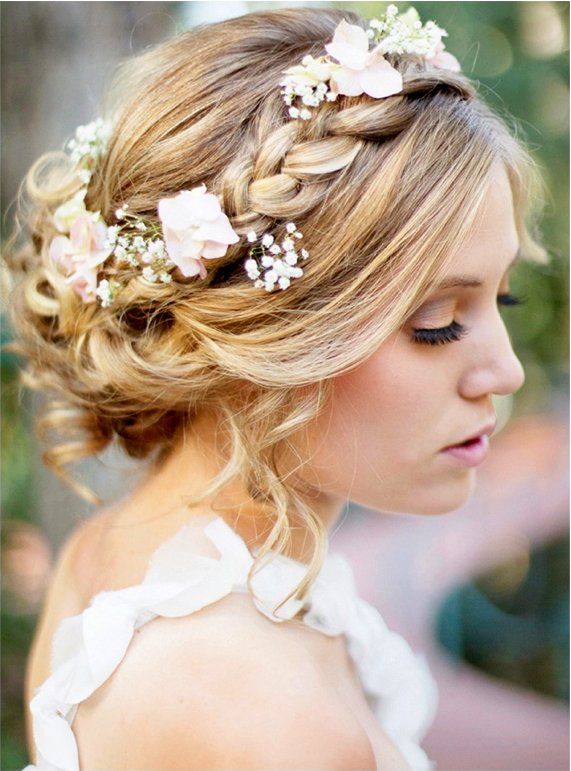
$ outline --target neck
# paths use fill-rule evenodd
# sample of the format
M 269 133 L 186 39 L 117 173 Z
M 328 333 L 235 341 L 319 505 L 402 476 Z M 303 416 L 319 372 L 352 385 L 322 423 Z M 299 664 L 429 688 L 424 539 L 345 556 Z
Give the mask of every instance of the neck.
M 125 511 L 128 523 L 153 523 L 168 532 L 199 515 L 220 515 L 244 540 L 250 550 L 258 549 L 265 542 L 275 522 L 275 513 L 271 506 L 255 501 L 247 491 L 241 479 L 235 479 L 225 485 L 221 491 L 205 498 L 196 506 L 189 506 L 185 500 L 200 493 L 223 468 L 227 460 L 228 437 L 223 433 L 219 415 L 202 412 L 194 420 L 189 430 L 185 431 L 169 455 L 160 465 L 152 467 L 143 481 L 129 498 Z M 343 512 L 345 501 L 304 485 L 304 499 L 329 531 Z M 298 513 L 288 512 L 292 542 L 287 555 L 300 561 L 308 561 L 313 551 L 313 540 Z

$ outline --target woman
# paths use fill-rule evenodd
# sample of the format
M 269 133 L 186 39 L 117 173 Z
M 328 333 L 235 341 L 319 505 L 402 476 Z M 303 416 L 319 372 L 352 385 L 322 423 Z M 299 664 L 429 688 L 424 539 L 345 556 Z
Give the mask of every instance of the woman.
M 18 350 L 30 360 L 26 383 L 58 394 L 42 424 L 77 437 L 46 452 L 46 461 L 62 476 L 64 464 L 117 443 L 131 456 L 151 460 L 141 485 L 72 533 L 60 557 L 29 657 L 30 753 L 38 769 L 340 768 L 423 769 L 433 766 L 419 744 L 436 710 L 436 688 L 424 661 L 357 595 L 348 563 L 327 551 L 328 535 L 349 499 L 376 510 L 436 515 L 459 508 L 473 492 L 476 466 L 484 459 L 495 420 L 491 396 L 517 392 L 525 379 L 497 306 L 518 302 L 509 292 L 510 270 L 517 258 L 544 262 L 547 254 L 533 236 L 540 179 L 526 150 L 482 101 L 442 42 L 445 31 L 393 6 L 370 26 L 352 11 L 302 8 L 261 12 L 192 30 L 134 59 L 121 70 L 106 109 L 107 121 L 79 130 L 70 156 L 42 159 L 30 172 L 29 240 L 11 267 L 22 274 L 10 303 Z

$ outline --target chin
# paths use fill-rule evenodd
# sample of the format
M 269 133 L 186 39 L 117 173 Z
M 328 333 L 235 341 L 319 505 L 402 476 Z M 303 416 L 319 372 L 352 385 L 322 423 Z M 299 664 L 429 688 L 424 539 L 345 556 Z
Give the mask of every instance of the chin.
M 441 515 L 450 513 L 456 511 L 464 506 L 473 496 L 476 485 L 476 471 L 473 467 L 466 470 L 461 479 L 447 485 L 432 495 L 428 495 L 421 500 L 420 504 L 417 508 L 419 514 L 430 515 Z
M 379 505 L 370 506 L 384 513 L 399 514 L 409 514 L 423 516 L 437 516 L 451 513 L 461 508 L 472 498 L 476 485 L 476 477 L 475 468 L 466 470 L 462 477 L 453 482 L 449 481 L 439 485 L 436 489 L 428 490 L 420 486 L 416 489 L 412 488 L 407 493 L 407 497 L 401 501 L 391 503 L 387 507 L 387 503 L 375 502 Z

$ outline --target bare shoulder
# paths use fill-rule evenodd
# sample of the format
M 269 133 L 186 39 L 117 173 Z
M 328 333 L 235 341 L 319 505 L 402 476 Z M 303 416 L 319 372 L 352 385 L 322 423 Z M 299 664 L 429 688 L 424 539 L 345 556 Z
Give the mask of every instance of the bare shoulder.
M 102 511 L 88 520 L 84 520 L 71 529 L 58 551 L 42 601 L 32 642 L 26 662 L 24 685 L 25 700 L 28 705 L 36 689 L 50 674 L 50 659 L 52 638 L 55 628 L 62 618 L 79 613 L 83 608 L 81 594 L 79 590 L 77 566 L 90 558 L 90 542 L 95 529 L 102 523 L 107 513 Z M 31 718 L 28 707 L 25 712 L 26 720 L 26 737 L 30 753 L 33 757 L 33 748 Z
M 81 610 L 80 595 L 78 591 L 78 565 L 88 562 L 91 556 L 91 545 L 94 532 L 100 527 L 107 513 L 103 511 L 87 520 L 82 520 L 71 529 L 58 550 L 38 616 L 38 622 L 36 628 L 36 642 L 45 629 L 50 639 L 55 626 L 64 616 L 73 615 Z
M 83 768 L 139 769 L 375 769 L 374 754 L 365 731 L 303 645 L 280 624 L 274 624 L 253 608 L 253 614 L 239 611 L 252 600 L 247 596 L 234 593 L 194 614 L 180 618 L 157 618 L 142 627 L 133 639 L 125 657 L 110 679 L 79 707 L 73 724 Z

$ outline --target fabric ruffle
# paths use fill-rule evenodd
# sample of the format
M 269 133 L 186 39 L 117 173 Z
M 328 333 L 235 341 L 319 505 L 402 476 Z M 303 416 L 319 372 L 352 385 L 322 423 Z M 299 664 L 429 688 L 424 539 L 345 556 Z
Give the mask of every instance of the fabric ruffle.
M 188 524 L 158 547 L 152 556 L 142 583 L 119 590 L 101 592 L 92 598 L 90 605 L 79 614 L 62 619 L 54 634 L 51 655 L 51 674 L 36 690 L 30 702 L 37 759 L 35 765 L 27 765 L 23 771 L 79 771 L 78 749 L 71 726 L 78 706 L 108 679 L 123 659 L 136 629 L 158 616 L 179 617 L 193 613 L 234 591 L 248 592 L 247 577 L 254 560 L 244 541 L 220 516 L 206 524 L 204 532 L 221 553 L 219 559 L 192 554 L 191 529 Z M 302 619 L 309 627 L 331 636 L 344 634 L 368 701 L 383 728 L 415 771 L 428 771 L 434 767 L 419 744 L 436 712 L 437 689 L 424 657 L 414 653 L 402 637 L 388 629 L 379 612 L 358 596 L 351 567 L 342 555 L 328 554 L 305 602 L 291 598 L 274 614 L 274 609 L 305 576 L 304 564 L 270 551 L 251 580 L 254 606 L 273 622 L 284 622 L 305 609 Z

